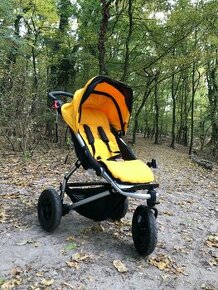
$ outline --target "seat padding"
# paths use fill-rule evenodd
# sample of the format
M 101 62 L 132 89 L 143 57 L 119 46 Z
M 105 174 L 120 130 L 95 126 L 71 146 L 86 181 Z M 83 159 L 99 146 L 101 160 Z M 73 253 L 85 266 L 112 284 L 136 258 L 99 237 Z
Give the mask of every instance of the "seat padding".
M 94 109 L 90 108 L 82 109 L 79 131 L 91 153 L 92 153 L 93 157 L 99 161 L 109 173 L 113 177 L 117 180 L 124 183 L 138 184 L 139 183 L 148 183 L 154 181 L 154 177 L 152 172 L 150 168 L 144 163 L 140 160 L 123 160 L 122 158 L 118 158 L 114 161 L 109 160 L 107 159 L 116 156 L 119 149 L 115 136 L 111 133 L 110 126 L 109 122 L 105 113 L 99 110 Z M 87 125 L 90 129 L 94 138 L 94 151 L 92 146 L 90 145 L 83 125 Z M 109 140 L 109 149 L 106 143 L 102 139 L 99 133 L 98 126 L 102 127 L 106 135 Z
M 124 183 L 131 183 L 135 184 L 140 183 L 148 183 L 154 181 L 154 178 L 153 173 L 149 167 L 144 163 L 140 160 L 129 160 L 123 161 L 118 159 L 117 161 L 101 160 L 102 163 L 106 166 L 108 170 L 112 175 L 115 178 L 119 181 L 123 182 Z
M 94 158 L 99 159 L 107 159 L 117 155 L 120 150 L 119 149 L 115 136 L 111 133 L 110 126 L 109 122 L 105 113 L 99 110 L 93 109 L 84 109 L 81 114 L 81 118 L 80 122 L 79 131 L 88 147 Z M 95 154 L 93 154 L 93 150 L 91 145 L 89 143 L 86 132 L 85 133 L 84 125 L 88 125 L 91 131 L 94 138 L 95 142 L 94 141 Z M 99 133 L 99 129 L 97 128 L 100 126 L 103 128 L 106 135 L 109 140 L 109 148 L 112 150 L 109 150 L 107 145 L 102 139 Z

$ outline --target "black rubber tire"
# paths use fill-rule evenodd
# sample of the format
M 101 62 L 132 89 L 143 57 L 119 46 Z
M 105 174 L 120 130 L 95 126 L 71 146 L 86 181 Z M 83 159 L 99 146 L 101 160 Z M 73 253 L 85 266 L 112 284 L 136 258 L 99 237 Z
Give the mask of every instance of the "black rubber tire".
M 156 246 L 157 242 L 157 231 L 156 220 L 153 211 L 146 206 L 141 205 L 136 208 L 136 209 L 133 215 L 132 222 L 132 236 L 134 243 L 134 245 L 139 255 L 143 256 L 147 256 L 151 254 L 154 250 Z
M 38 200 L 38 218 L 41 226 L 45 231 L 50 232 L 57 228 L 61 221 L 62 213 L 62 203 L 59 195 L 58 192 L 51 188 L 44 190 L 41 194 Z
M 112 213 L 113 214 L 109 217 L 114 221 L 118 221 L 125 216 L 128 210 L 128 199 L 126 198 L 121 204 L 117 210 L 116 208 L 116 211 Z

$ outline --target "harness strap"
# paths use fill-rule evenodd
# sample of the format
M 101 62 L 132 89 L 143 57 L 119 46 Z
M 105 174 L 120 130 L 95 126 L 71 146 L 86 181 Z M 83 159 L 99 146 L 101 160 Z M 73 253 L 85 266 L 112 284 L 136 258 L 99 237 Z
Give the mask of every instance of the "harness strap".
M 98 132 L 103 142 L 106 144 L 109 151 L 112 152 L 109 145 L 109 140 L 103 128 L 104 127 L 98 126 Z
M 102 140 L 106 145 L 108 149 L 111 153 L 119 153 L 120 156 L 120 151 L 112 151 L 109 144 L 109 140 L 102 126 L 98 126 L 98 132 Z
M 104 127 L 98 126 L 98 132 L 101 139 L 106 145 L 108 149 L 111 153 L 116 153 L 116 155 L 109 158 L 107 159 L 110 160 L 116 160 L 116 159 L 121 157 L 120 151 L 112 151 L 110 147 L 109 142 L 110 142 L 103 128 Z M 95 140 L 92 132 L 90 128 L 87 124 L 85 124 L 83 125 L 86 136 L 88 141 L 92 148 L 93 153 L 93 157 L 95 157 L 96 152 L 95 145 L 94 147 Z M 99 160 L 102 158 L 99 156 L 98 155 L 97 160 Z
M 94 137 L 91 131 L 89 126 L 85 124 L 82 126 L 84 127 L 84 131 L 85 131 L 88 141 L 92 148 L 93 154 L 94 157 L 95 155 L 95 151 L 94 140 L 95 142 Z

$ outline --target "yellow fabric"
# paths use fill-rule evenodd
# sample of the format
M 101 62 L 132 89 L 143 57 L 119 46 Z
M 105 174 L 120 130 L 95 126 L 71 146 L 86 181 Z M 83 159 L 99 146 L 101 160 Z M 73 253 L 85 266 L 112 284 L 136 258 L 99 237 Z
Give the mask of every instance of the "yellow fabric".
M 81 114 L 81 120 L 80 124 L 79 131 L 88 147 L 91 153 L 93 153 L 92 147 L 89 144 L 83 125 L 85 124 L 88 125 L 94 137 L 95 141 L 94 145 L 95 149 L 95 156 L 96 160 L 99 156 L 102 159 L 107 159 L 113 156 L 117 155 L 117 153 L 112 153 L 120 150 L 117 144 L 115 136 L 111 133 L 110 128 L 110 126 L 107 117 L 104 112 L 100 111 L 101 110 L 88 109 L 84 109 Z M 98 132 L 98 126 L 102 126 L 109 140 L 109 146 L 112 152 L 110 152 L 107 146 L 103 140 L 101 138 Z
M 152 172 L 150 168 L 144 163 L 140 160 L 133 160 L 127 161 L 129 160 L 123 161 L 115 161 L 101 160 L 102 164 L 103 162 L 107 168 L 115 178 L 121 180 L 122 182 L 135 183 L 148 183 L 154 181 L 154 177 Z
M 97 108 L 104 112 L 106 114 L 110 124 L 117 130 L 121 130 L 120 121 L 119 116 L 117 112 L 117 109 L 112 99 L 103 95 L 96 94 L 92 93 L 88 99 L 84 102 L 83 106 L 84 110 L 86 108 Z M 124 127 L 125 131 L 127 130 L 127 126 L 129 121 L 130 115 L 129 111 L 126 107 L 125 98 L 116 88 L 111 85 L 107 83 L 103 82 L 104 83 L 100 83 L 96 86 L 95 90 L 99 92 L 105 92 L 111 95 L 116 101 L 121 112 L 122 118 L 124 123 Z
M 95 141 L 94 145 L 96 152 L 94 158 L 100 157 L 101 162 L 106 166 L 111 175 L 123 182 L 132 183 L 148 183 L 154 180 L 153 174 L 149 167 L 140 160 L 125 161 L 121 159 L 116 161 L 108 161 L 107 159 L 117 154 L 118 153 L 112 153 L 104 142 L 99 135 L 97 127 L 102 126 L 110 142 L 109 143 L 110 149 L 114 152 L 119 150 L 116 139 L 110 130 L 110 125 L 114 127 L 117 130 L 122 130 L 117 109 L 112 99 L 102 94 L 91 93 L 85 102 L 81 105 L 82 98 L 87 89 L 88 85 L 92 83 L 95 78 L 89 80 L 83 88 L 76 91 L 71 102 L 62 105 L 61 110 L 62 116 L 64 120 L 75 133 L 80 133 L 92 154 L 93 152 L 92 147 L 90 146 L 83 126 L 84 124 L 88 125 L 94 137 Z M 116 101 L 121 113 L 124 124 L 124 130 L 126 131 L 130 116 L 130 114 L 125 102 L 125 98 L 121 92 L 111 85 L 105 82 L 96 85 L 94 89 L 96 91 L 110 94 Z
M 79 129 L 79 108 L 83 95 L 86 90 L 88 85 L 90 84 L 93 79 L 90 79 L 83 88 L 76 91 L 71 102 L 63 104 L 61 108 L 61 113 L 64 120 L 68 125 L 74 132 L 75 133 L 77 133 Z
M 120 121 L 115 104 L 110 98 L 103 95 L 100 95 L 92 93 L 83 104 L 81 110 L 89 108 L 102 110 L 106 114 L 109 121 L 112 126 L 117 130 L 122 130 L 120 123 Z M 88 86 L 93 80 L 93 79 L 89 80 L 83 88 L 76 91 L 72 100 L 70 103 L 66 103 L 62 105 L 61 110 L 62 116 L 64 120 L 76 134 L 79 130 L 79 110 L 82 98 Z M 94 90 L 110 94 L 116 101 L 120 109 L 124 125 L 125 132 L 126 132 L 128 123 L 129 122 L 130 114 L 127 107 L 125 103 L 125 97 L 116 88 L 109 84 L 105 82 L 96 85 Z
M 109 143 L 110 149 L 114 152 L 119 150 L 116 140 L 115 136 L 111 133 L 110 129 L 110 125 L 108 121 L 107 117 L 103 111 L 93 109 L 89 108 L 82 111 L 79 132 L 82 136 L 89 149 L 92 154 L 93 152 L 92 147 L 90 146 L 83 126 L 84 124 L 88 125 L 93 135 L 95 140 L 94 144 L 95 150 L 95 157 L 96 159 L 100 157 L 99 161 L 103 163 L 111 174 L 115 178 L 123 182 L 132 183 L 148 183 L 153 181 L 154 177 L 152 172 L 150 168 L 140 160 L 135 160 L 125 161 L 122 159 L 117 159 L 116 161 L 112 161 L 106 160 L 109 158 L 118 154 L 110 152 L 108 148 L 99 135 L 97 127 L 102 126 L 107 136 L 110 141 Z

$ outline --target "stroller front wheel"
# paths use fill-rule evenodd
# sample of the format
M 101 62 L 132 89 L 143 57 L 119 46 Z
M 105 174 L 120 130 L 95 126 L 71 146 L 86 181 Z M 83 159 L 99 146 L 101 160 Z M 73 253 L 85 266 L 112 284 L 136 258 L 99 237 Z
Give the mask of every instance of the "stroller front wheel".
M 49 189 L 44 190 L 41 194 L 38 201 L 38 218 L 41 226 L 45 231 L 50 232 L 54 230 L 60 223 L 62 215 L 62 203 L 59 194 L 53 189 L 49 188 Z
M 151 254 L 154 250 L 157 243 L 157 232 L 156 221 L 155 216 L 153 212 L 150 208 L 146 206 L 141 205 L 136 208 L 136 209 L 133 215 L 132 222 L 132 236 L 136 250 L 142 256 L 147 256 Z

